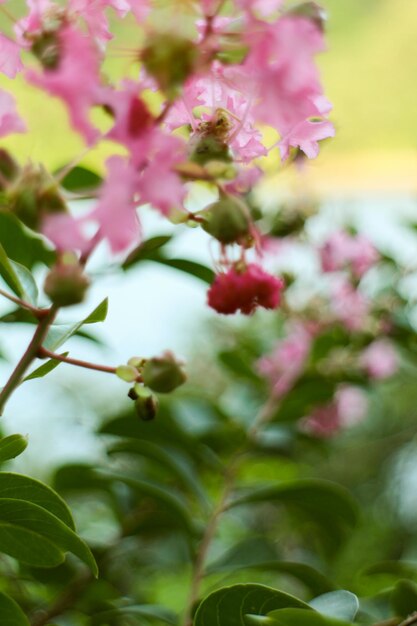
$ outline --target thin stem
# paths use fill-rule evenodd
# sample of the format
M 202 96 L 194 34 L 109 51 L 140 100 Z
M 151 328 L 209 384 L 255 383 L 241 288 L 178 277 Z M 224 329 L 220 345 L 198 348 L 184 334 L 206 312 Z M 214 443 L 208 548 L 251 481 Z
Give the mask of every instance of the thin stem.
M 14 24 L 18 23 L 17 22 L 17 20 L 6 7 L 2 6 L 0 6 L 0 11 Z
M 221 516 L 228 508 L 228 500 L 234 489 L 236 476 L 240 461 L 248 450 L 249 445 L 255 438 L 260 428 L 271 418 L 276 407 L 276 400 L 270 397 L 258 414 L 253 424 L 248 433 L 248 442 L 235 452 L 229 463 L 224 475 L 223 489 L 218 502 L 211 515 L 196 554 L 194 563 L 190 590 L 187 601 L 183 624 L 186 626 L 192 626 L 193 618 L 192 620 L 193 608 L 199 597 L 201 584 L 204 576 L 205 563 L 209 549 L 216 533 Z
M 40 320 L 31 341 L 0 394 L 0 415 L 1 415 L 8 400 L 14 391 L 20 384 L 27 370 L 37 355 L 39 348 L 42 344 L 45 338 L 49 328 L 56 315 L 57 310 L 54 306 L 45 311 L 45 315 Z
M 36 613 L 35 614 L 31 621 L 31 626 L 44 626 L 50 623 L 52 619 L 60 615 L 73 606 L 87 586 L 94 579 L 90 571 L 84 572 L 71 583 L 68 586 L 64 593 L 57 598 L 50 608 Z
M 29 311 L 36 317 L 41 317 L 45 315 L 45 309 L 40 309 L 31 305 L 31 304 L 1 289 L 0 290 L 0 295 L 8 299 L 20 307 Z
M 107 373 L 114 374 L 116 373 L 116 368 L 114 367 L 97 364 L 77 359 L 55 353 L 43 347 L 38 347 L 37 354 L 38 358 L 49 358 L 65 363 L 79 367 L 83 368 Z
M 399 626 L 410 626 L 415 623 L 417 622 L 417 611 L 416 611 L 412 613 L 409 616 L 399 624 Z

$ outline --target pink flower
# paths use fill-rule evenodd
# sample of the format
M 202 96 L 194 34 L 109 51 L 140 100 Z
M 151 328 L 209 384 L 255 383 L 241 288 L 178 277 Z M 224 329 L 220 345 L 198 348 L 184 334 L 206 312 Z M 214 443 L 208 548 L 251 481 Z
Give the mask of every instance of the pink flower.
M 314 21 L 300 16 L 284 16 L 273 23 L 263 23 L 263 28 L 248 29 L 247 41 L 251 49 L 244 64 L 252 78 L 253 88 L 258 96 L 258 101 L 254 108 L 254 114 L 257 119 L 276 128 L 281 136 L 281 149 L 283 160 L 288 156 L 289 146 L 300 147 L 310 159 L 318 155 L 318 141 L 334 134 L 334 129 L 330 122 L 320 120 L 330 112 L 331 106 L 323 95 L 317 68 L 314 61 L 315 54 L 324 50 L 323 33 Z M 319 118 L 319 121 L 311 121 L 311 118 Z
M 63 214 L 48 216 L 44 223 L 42 231 L 54 244 L 58 250 L 78 250 L 83 252 L 89 249 L 93 238 L 97 244 L 100 240 L 107 240 L 113 253 L 121 252 L 128 248 L 133 242 L 139 239 L 140 231 L 139 223 L 136 213 L 136 205 L 134 198 L 138 175 L 137 172 L 127 160 L 119 156 L 113 156 L 107 160 L 108 175 L 101 188 L 98 202 L 95 208 L 85 216 L 76 218 L 68 214 Z
M 266 377 L 271 385 L 274 396 L 278 398 L 283 396 L 291 389 L 303 370 L 310 351 L 312 339 L 312 335 L 306 325 L 299 323 L 294 325 L 287 337 L 281 341 L 277 343 L 272 354 L 260 359 L 257 364 L 257 369 L 260 374 Z
M 136 205 L 134 199 L 138 176 L 135 169 L 125 158 L 118 156 L 112 156 L 107 162 L 108 175 L 101 189 L 98 204 L 89 217 L 98 222 L 101 237 L 109 242 L 112 252 L 121 252 L 128 248 L 133 242 L 138 240 L 140 235 L 140 227 L 136 212 Z
M 371 242 L 367 238 L 362 235 L 358 235 L 352 236 L 344 231 L 340 231 L 333 234 L 324 244 L 319 250 L 321 259 L 322 268 L 324 272 L 334 272 L 350 267 L 353 273 L 357 278 L 361 278 L 378 260 L 378 254 Z
M 53 243 L 57 250 L 63 252 L 77 250 L 83 252 L 88 249 L 89 239 L 87 235 L 84 231 L 84 220 L 78 220 L 68 213 L 59 213 L 47 216 L 42 226 L 42 233 Z
M 22 133 L 26 132 L 26 128 L 25 124 L 16 111 L 15 100 L 7 91 L 0 90 L 0 137 L 4 137 L 13 133 Z
M 40 33 L 43 31 L 45 18 L 47 21 L 50 16 L 57 14 L 59 10 L 58 6 L 49 0 L 26 0 L 26 3 L 29 9 L 29 13 L 23 18 L 17 22 L 14 29 L 19 43 L 24 47 L 30 47 L 32 36 Z
M 336 317 L 345 325 L 348 330 L 355 331 L 360 330 L 365 323 L 369 312 L 369 303 L 366 297 L 358 290 L 353 287 L 348 281 L 340 280 L 333 286 L 331 294 L 331 307 Z
M 90 109 L 98 101 L 99 85 L 99 59 L 98 52 L 92 40 L 79 30 L 70 25 L 66 25 L 57 32 L 59 46 L 60 58 L 57 67 L 52 69 L 44 69 L 43 74 L 30 70 L 26 73 L 29 82 L 62 99 L 66 104 L 73 127 L 82 134 L 88 143 L 92 144 L 97 138 L 99 133 L 92 125 L 89 119 Z
M 20 57 L 20 47 L 17 43 L 0 33 L 0 71 L 10 78 L 14 78 L 22 69 L 23 67 Z
M 319 140 L 323 140 L 327 138 L 334 137 L 335 131 L 333 124 L 327 120 L 321 121 L 313 121 L 305 120 L 290 130 L 288 134 L 281 139 L 279 143 L 280 151 L 283 162 L 288 158 L 290 150 L 290 146 L 297 148 L 298 146 L 302 150 L 309 159 L 313 159 L 317 157 L 319 153 Z
M 392 343 L 385 339 L 378 339 L 370 344 L 361 355 L 360 363 L 370 377 L 374 379 L 384 379 L 394 375 L 398 368 L 398 358 L 396 352 Z
M 177 137 L 166 135 L 155 127 L 144 140 L 147 144 L 148 153 L 141 154 L 147 161 L 138 183 L 138 190 L 142 203 L 149 203 L 164 215 L 168 215 L 173 208 L 181 208 L 185 197 L 185 187 L 180 177 L 175 171 L 175 166 L 185 160 L 185 143 Z
M 146 16 L 149 10 L 149 2 L 146 0 L 70 0 L 68 6 L 69 10 L 83 18 L 91 35 L 96 38 L 97 41 L 104 42 L 112 38 L 106 13 L 107 8 L 112 8 L 117 12 L 119 17 L 124 17 L 130 10 L 134 13 L 138 19 L 143 20 Z
M 225 273 L 218 274 L 208 293 L 208 305 L 221 314 L 233 314 L 239 311 L 246 315 L 253 313 L 258 306 L 268 309 L 274 309 L 279 306 L 284 285 L 283 280 L 266 273 L 262 268 L 255 264 L 250 264 L 242 271 L 238 271 L 234 266 Z
M 325 405 L 315 408 L 311 414 L 301 422 L 301 428 L 309 434 L 319 438 L 329 438 L 338 433 L 341 429 L 353 426 L 363 420 L 366 414 L 368 406 L 368 402 L 365 393 L 358 388 L 351 386 L 342 386 L 336 393 L 333 401 Z

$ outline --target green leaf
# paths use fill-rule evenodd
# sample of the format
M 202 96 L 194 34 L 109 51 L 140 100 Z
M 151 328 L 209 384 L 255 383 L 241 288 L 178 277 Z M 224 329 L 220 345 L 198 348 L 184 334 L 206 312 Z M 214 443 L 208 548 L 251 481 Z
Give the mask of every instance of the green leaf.
M 140 261 L 152 259 L 154 252 L 172 240 L 172 236 L 168 235 L 159 235 L 142 242 L 139 246 L 132 251 L 126 259 L 122 266 L 123 269 L 126 270 L 140 262 Z
M 0 243 L 8 257 L 14 261 L 19 263 L 30 269 L 37 263 L 42 263 L 49 266 L 54 262 L 56 255 L 53 251 L 47 248 L 43 239 L 24 227 L 20 221 L 12 214 L 0 212 Z
M 45 348 L 51 351 L 55 351 L 72 336 L 79 331 L 82 326 L 86 324 L 92 324 L 103 321 L 106 319 L 108 308 L 108 300 L 106 297 L 94 310 L 91 314 L 79 322 L 71 325 L 63 324 L 52 325 L 43 344 Z
M 23 382 L 43 377 L 58 367 L 62 362 L 62 361 L 55 359 L 50 359 L 44 363 L 44 364 L 37 368 L 27 376 L 23 380 Z M 68 356 L 69 352 L 65 352 L 59 355 L 64 357 Z
M 323 615 L 313 610 L 308 610 L 296 608 L 286 608 L 284 609 L 276 610 L 269 612 L 266 618 L 260 618 L 256 616 L 254 620 L 252 615 L 245 615 L 245 622 L 247 626 L 259 626 L 264 623 L 267 626 L 347 626 L 350 622 L 345 621 Z
M 323 615 L 345 621 L 353 621 L 359 608 L 359 602 L 357 596 L 350 592 L 345 590 L 338 590 L 318 596 L 309 602 L 310 606 Z
M 94 190 L 101 185 L 102 179 L 99 175 L 83 166 L 78 165 L 72 168 L 61 181 L 61 186 L 68 191 L 75 193 L 81 193 Z M 64 167 L 54 173 L 59 175 L 61 169 L 65 169 L 65 165 Z
M 182 528 L 192 535 L 196 535 L 196 527 L 191 516 L 186 502 L 169 489 L 157 484 L 147 481 L 138 479 L 118 473 L 105 470 L 96 470 L 94 473 L 100 478 L 104 478 L 111 482 L 120 482 L 126 485 L 136 492 L 154 500 L 165 509 L 168 510 L 179 523 Z
M 391 603 L 395 612 L 395 614 L 405 618 L 409 615 L 417 611 L 417 585 L 411 581 L 405 580 L 400 580 L 394 588 L 391 594 Z
M 70 551 L 90 567 L 95 576 L 98 572 L 97 566 L 93 556 L 86 543 L 77 536 L 75 532 L 58 518 L 36 504 L 22 500 L 0 497 L 0 550 L 27 564 L 40 567 L 45 566 L 56 566 L 59 562 L 58 555 Z
M 309 610 L 309 605 L 291 595 L 263 585 L 253 584 L 238 584 L 229 587 L 225 587 L 210 594 L 200 604 L 194 617 L 194 626 L 246 626 L 244 614 L 264 615 L 275 609 L 294 607 Z
M 318 595 L 330 591 L 334 589 L 334 585 L 321 574 L 311 566 L 301 563 L 279 560 L 277 556 L 275 546 L 267 542 L 265 539 L 256 537 L 244 540 L 236 545 L 219 559 L 207 568 L 207 574 L 215 574 L 227 572 L 233 572 L 244 569 L 258 569 L 262 571 L 271 571 L 283 573 L 295 578 L 304 584 L 313 594 Z
M 199 263 L 185 259 L 177 259 L 179 258 L 167 259 L 162 257 L 153 259 L 156 262 L 176 269 L 193 276 L 208 284 L 212 284 L 215 278 L 215 274 L 213 270 Z
M 175 449 L 163 447 L 151 442 L 132 439 L 127 439 L 116 443 L 109 447 L 108 454 L 118 454 L 123 453 L 143 456 L 156 462 L 166 468 L 169 472 L 177 477 L 183 485 L 187 487 L 205 504 L 207 504 L 207 498 L 199 480 L 196 477 L 196 469 L 188 460 Z
M 19 434 L 15 434 L 6 437 L 0 440 L 0 463 L 2 463 L 18 456 L 25 450 L 28 444 L 27 438 Z
M 17 262 L 11 260 L 10 262 L 13 268 L 21 286 L 23 291 L 23 299 L 33 306 L 37 306 L 38 296 L 39 294 L 37 285 L 30 271 L 24 266 Z
M 21 299 L 24 295 L 24 291 L 21 285 L 18 277 L 9 258 L 8 258 L 4 249 L 0 243 L 0 274 L 3 279 L 13 292 Z
M 75 525 L 70 510 L 62 498 L 54 491 L 49 487 L 41 482 L 23 475 L 9 472 L 0 472 L 0 498 L 15 499 L 28 501 L 41 507 L 55 516 L 68 526 L 70 529 L 75 530 Z
M 237 498 L 229 504 L 229 508 L 246 504 L 269 502 L 279 503 L 284 505 L 296 512 L 303 518 L 307 517 L 314 522 L 322 532 L 322 539 L 332 547 L 338 546 L 340 542 L 344 539 L 347 532 L 357 521 L 357 506 L 348 491 L 340 486 L 328 481 L 311 479 L 289 482 L 283 482 L 276 485 L 257 489 Z
M 255 383 L 259 384 L 260 378 L 256 373 L 252 365 L 253 359 L 247 358 L 244 355 L 241 350 L 234 349 L 232 350 L 223 351 L 218 354 L 219 361 L 232 372 L 239 377 L 248 379 Z
M 159 622 L 163 622 L 174 626 L 179 622 L 175 614 L 162 606 L 156 605 L 131 605 L 109 610 L 92 616 L 91 621 L 90 620 L 91 626 L 98 626 L 102 624 L 106 625 L 114 618 L 126 616 L 131 616 L 139 618 L 147 618 L 151 620 L 153 619 Z
M 1 626 L 30 626 L 28 620 L 16 602 L 9 597 L 4 594 L 0 592 L 0 604 Z

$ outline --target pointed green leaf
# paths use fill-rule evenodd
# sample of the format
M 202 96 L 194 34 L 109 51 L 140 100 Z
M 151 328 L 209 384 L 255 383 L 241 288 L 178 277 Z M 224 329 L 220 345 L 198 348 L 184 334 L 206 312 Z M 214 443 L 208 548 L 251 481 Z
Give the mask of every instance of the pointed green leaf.
M 0 472 L 0 498 L 15 499 L 28 501 L 37 505 L 54 515 L 67 525 L 70 529 L 75 530 L 75 525 L 70 510 L 62 498 L 54 491 L 49 487 L 41 482 L 23 475 L 9 472 Z
M 257 489 L 237 498 L 229 504 L 229 508 L 246 504 L 269 502 L 282 504 L 291 510 L 298 513 L 302 519 L 306 517 L 314 522 L 322 532 L 323 540 L 332 545 L 338 545 L 344 538 L 348 530 L 357 522 L 357 505 L 348 491 L 340 486 L 325 480 L 301 480 L 292 482 L 283 482 L 276 485 Z
M 62 552 L 71 552 L 90 567 L 95 576 L 98 572 L 97 565 L 91 552 L 86 543 L 82 540 L 63 522 L 45 509 L 29 501 L 0 497 L 0 550 L 28 564 L 42 566 L 38 563 L 32 561 L 33 551 L 37 549 L 37 542 L 46 539 L 58 550 Z M 21 544 L 22 533 L 26 532 L 27 537 L 26 542 Z M 31 532 L 33 537 L 29 539 Z M 27 556 L 31 550 L 31 555 Z
M 110 610 L 97 614 L 91 618 L 91 626 L 107 625 L 112 619 L 125 616 L 131 616 L 139 618 L 146 618 L 159 622 L 163 622 L 174 626 L 179 622 L 175 614 L 162 606 L 156 605 L 131 605 Z
M 161 257 L 152 259 L 159 263 L 173 268 L 193 276 L 208 284 L 212 284 L 215 278 L 215 274 L 213 270 L 199 263 L 185 259 L 174 258 L 172 259 L 168 259 Z
M 28 620 L 16 602 L 4 594 L 0 592 L 0 604 L 1 626 L 30 626 Z
M 126 270 L 143 260 L 152 259 L 154 252 L 166 244 L 173 238 L 169 235 L 159 235 L 144 241 L 129 254 L 122 266 L 123 269 Z
M 207 503 L 207 498 L 200 482 L 196 477 L 196 471 L 194 466 L 182 455 L 175 449 L 163 447 L 152 442 L 133 439 L 128 439 L 117 442 L 109 447 L 108 454 L 118 454 L 123 453 L 139 455 L 152 460 L 168 469 L 170 473 L 174 475 L 199 498 L 201 502 Z
M 289 594 L 263 585 L 253 584 L 239 584 L 228 587 L 224 587 L 210 594 L 200 604 L 194 617 L 194 626 L 246 626 L 244 614 L 265 615 L 275 609 L 293 607 L 306 609 L 310 608 L 306 603 Z
M 27 438 L 19 434 L 15 434 L 6 437 L 0 440 L 0 463 L 2 463 L 18 456 L 25 450 L 28 444 Z
M 345 621 L 353 621 L 359 608 L 359 602 L 357 596 L 350 592 L 345 590 L 338 590 L 318 596 L 309 602 L 310 606 L 323 615 Z
M 126 485 L 136 492 L 149 497 L 153 499 L 160 504 L 173 515 L 173 516 L 186 531 L 191 534 L 196 534 L 196 528 L 188 509 L 186 502 L 172 491 L 172 489 L 168 489 L 163 486 L 147 481 L 138 479 L 118 473 L 105 470 L 98 470 L 94 473 L 100 478 L 104 478 L 112 482 L 120 482 Z
M 22 288 L 23 292 L 23 299 L 27 302 L 33 306 L 37 306 L 38 296 L 38 288 L 32 274 L 29 269 L 17 262 L 11 260 L 10 262 L 13 268 Z
M 47 248 L 43 239 L 22 225 L 22 223 L 13 215 L 9 213 L 0 212 L 0 243 L 8 257 L 30 269 L 37 263 L 42 263 L 49 266 L 55 261 L 56 253 Z
M 58 367 L 62 362 L 62 361 L 55 359 L 50 359 L 44 363 L 44 364 L 37 368 L 27 376 L 23 380 L 23 382 L 43 377 Z M 68 356 L 69 352 L 64 352 L 59 355 L 64 357 Z
M 99 175 L 83 166 L 79 165 L 72 168 L 61 181 L 61 186 L 68 191 L 75 193 L 82 193 L 95 190 L 101 185 L 102 179 Z M 55 174 L 59 175 L 61 170 L 57 170 Z M 64 167 L 60 169 L 65 169 L 65 165 Z
M 81 328 L 84 324 L 92 324 L 103 321 L 106 319 L 108 308 L 108 300 L 106 297 L 91 314 L 79 322 L 71 325 L 63 324 L 59 324 L 52 325 L 44 342 L 44 347 L 49 350 L 55 351 Z
M 0 243 L 0 274 L 3 279 L 13 292 L 21 299 L 24 295 L 24 291 L 21 285 L 18 277 L 9 258 L 8 258 L 4 249 Z

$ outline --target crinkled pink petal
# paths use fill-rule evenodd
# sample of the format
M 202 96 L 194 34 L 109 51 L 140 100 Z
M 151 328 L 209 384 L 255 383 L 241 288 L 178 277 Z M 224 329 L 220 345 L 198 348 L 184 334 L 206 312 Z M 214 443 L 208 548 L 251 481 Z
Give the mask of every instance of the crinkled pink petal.
M 82 252 L 88 248 L 89 240 L 85 233 L 83 228 L 84 224 L 83 220 L 76 219 L 72 215 L 65 213 L 49 215 L 44 221 L 42 228 L 43 234 L 53 243 L 57 250 L 62 251 L 69 251 L 78 250 Z
M 335 130 L 333 124 L 327 120 L 325 121 L 314 122 L 306 120 L 302 122 L 291 130 L 289 134 L 284 137 L 279 143 L 281 157 L 283 161 L 288 158 L 290 146 L 297 148 L 298 147 L 305 153 L 308 158 L 313 159 L 317 157 L 319 152 L 319 141 L 331 137 L 335 136 Z
M 10 78 L 14 78 L 23 68 L 23 66 L 20 57 L 20 47 L 17 43 L 0 33 L 0 72 L 6 75 Z
M 111 249 L 114 253 L 125 251 L 133 242 L 138 241 L 140 234 L 140 227 L 136 212 L 136 206 L 134 198 L 138 175 L 135 169 L 124 157 L 114 156 L 107 160 L 108 175 L 101 189 L 98 204 L 88 218 L 98 221 L 100 236 L 109 242 Z
M 5 91 L 0 90 L 0 137 L 4 137 L 13 133 L 22 133 L 26 132 L 26 125 L 16 111 L 16 105 L 15 100 L 12 95 Z

